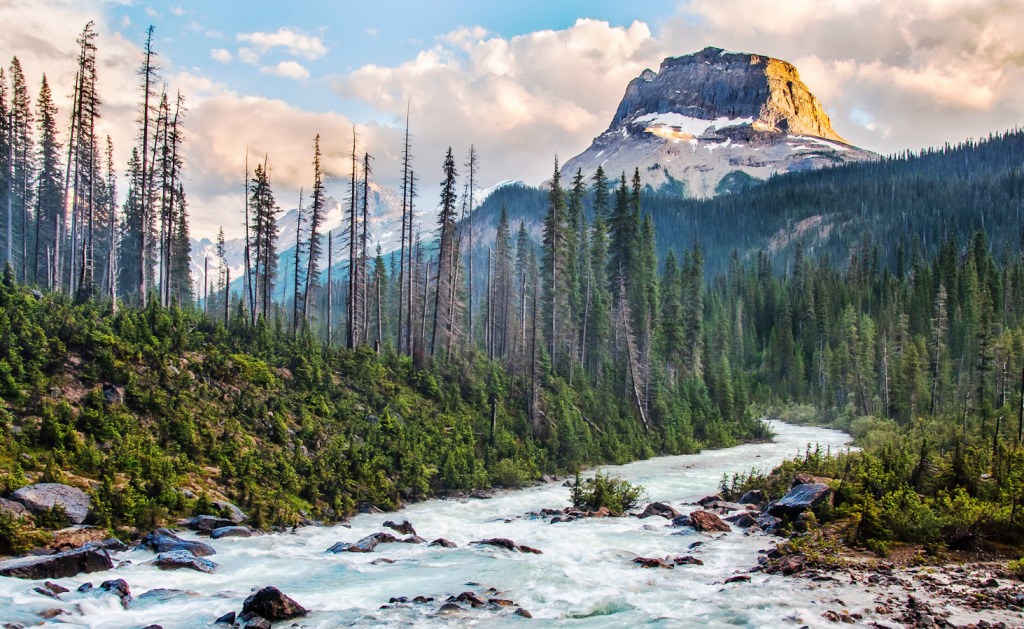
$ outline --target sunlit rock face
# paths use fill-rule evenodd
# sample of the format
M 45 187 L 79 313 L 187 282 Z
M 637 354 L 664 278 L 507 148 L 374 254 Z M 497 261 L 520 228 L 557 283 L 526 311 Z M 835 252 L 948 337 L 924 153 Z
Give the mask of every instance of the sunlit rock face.
M 579 169 L 588 178 L 602 165 L 609 178 L 639 168 L 643 182 L 654 189 L 672 188 L 687 196 L 700 197 L 729 192 L 756 179 L 764 179 L 778 173 L 805 170 L 877 158 L 874 153 L 849 145 L 832 127 L 822 105 L 801 81 L 795 67 L 791 63 L 761 55 L 727 52 L 717 48 L 707 48 L 695 54 L 665 59 L 657 73 L 648 69 L 630 82 L 607 131 L 598 137 L 586 151 L 564 163 L 563 176 L 573 176 Z

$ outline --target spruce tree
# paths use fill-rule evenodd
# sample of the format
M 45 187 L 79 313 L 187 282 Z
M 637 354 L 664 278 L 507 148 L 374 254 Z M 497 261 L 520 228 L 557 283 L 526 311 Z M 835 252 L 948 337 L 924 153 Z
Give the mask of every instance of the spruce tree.
M 27 282 L 28 260 L 28 242 L 31 231 L 31 220 L 30 215 L 34 199 L 34 192 L 32 184 L 35 178 L 36 166 L 32 129 L 33 118 L 27 84 L 18 58 L 14 57 L 11 62 L 10 140 L 12 157 L 11 178 L 11 200 L 8 216 L 8 263 L 14 265 L 18 276 L 22 282 Z
M 310 316 L 309 307 L 313 300 L 317 299 L 317 292 L 319 287 L 320 261 L 322 254 L 321 229 L 325 216 L 325 192 L 321 167 L 320 137 L 317 133 L 314 144 L 314 158 L 313 162 L 314 172 L 309 221 L 309 235 L 307 251 L 308 259 L 305 286 L 305 294 L 303 300 L 303 319 L 308 322 Z
M 51 92 L 45 74 L 43 76 L 39 97 L 37 101 L 37 115 L 39 142 L 37 155 L 38 163 L 38 172 L 36 181 L 35 208 L 36 225 L 34 243 L 34 266 L 32 276 L 38 285 L 52 287 L 57 270 L 53 264 L 54 248 L 60 235 L 64 206 L 60 153 L 62 148 L 57 135 L 57 109 L 52 100 Z
M 543 239 L 542 282 L 544 327 L 543 334 L 547 343 L 547 352 L 553 369 L 556 369 L 561 355 L 560 349 L 564 343 L 562 327 L 567 325 L 567 309 L 566 253 L 567 243 L 566 207 L 564 193 L 560 184 L 560 175 L 557 158 L 556 159 L 548 199 L 548 207 L 544 222 Z
M 438 257 L 435 290 L 433 321 L 429 352 L 433 357 L 438 347 L 438 333 L 449 338 L 443 338 L 442 341 L 448 349 L 453 340 L 450 336 L 451 323 L 448 319 L 452 310 L 454 296 L 452 292 L 455 266 L 453 257 L 456 249 L 455 237 L 456 223 L 455 212 L 457 199 L 456 192 L 456 179 L 457 173 L 451 147 L 446 154 L 443 170 L 445 178 L 441 183 L 440 210 L 438 221 Z

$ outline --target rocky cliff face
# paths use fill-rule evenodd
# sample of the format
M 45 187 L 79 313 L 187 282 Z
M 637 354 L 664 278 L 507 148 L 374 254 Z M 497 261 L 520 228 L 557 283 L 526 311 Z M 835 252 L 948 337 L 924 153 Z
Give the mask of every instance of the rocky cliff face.
M 630 82 L 608 129 L 584 153 L 567 161 L 562 172 L 569 176 L 581 168 L 588 177 L 602 164 L 610 178 L 638 167 L 645 182 L 652 187 L 675 186 L 688 196 L 708 196 L 728 190 L 731 185 L 754 178 L 763 179 L 773 174 L 876 158 L 874 154 L 852 146 L 834 131 L 822 105 L 801 81 L 794 65 L 762 55 L 727 52 L 717 48 L 707 48 L 697 53 L 664 60 L 658 72 L 647 70 Z

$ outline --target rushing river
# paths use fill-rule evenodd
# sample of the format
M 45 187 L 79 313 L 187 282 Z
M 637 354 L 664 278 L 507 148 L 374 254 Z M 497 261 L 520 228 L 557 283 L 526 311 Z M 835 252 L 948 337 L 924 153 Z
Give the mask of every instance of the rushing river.
M 73 590 L 57 602 L 31 591 L 38 582 L 0 577 L 0 622 L 39 623 L 38 611 L 58 607 L 72 612 L 48 622 L 66 627 L 138 628 L 157 623 L 165 628 L 209 627 L 218 616 L 239 609 L 252 588 L 274 584 L 312 612 L 299 623 L 307 627 L 474 624 L 478 626 L 547 625 L 579 627 L 727 627 L 830 626 L 820 614 L 838 593 L 800 580 L 754 573 L 750 583 L 723 584 L 726 578 L 757 564 L 757 550 L 770 547 L 773 538 L 736 529 L 732 533 L 711 535 L 668 527 L 665 518 L 597 518 L 554 524 L 527 516 L 528 511 L 568 506 L 569 490 L 558 482 L 498 495 L 492 499 L 433 500 L 409 506 L 396 514 L 358 515 L 346 526 L 301 529 L 294 533 L 207 541 L 216 548 L 217 571 L 209 575 L 188 570 L 164 571 L 146 564 L 155 554 L 141 549 L 118 554 L 113 561 L 132 561 L 119 569 L 55 581 Z M 694 508 L 683 505 L 715 491 L 723 475 L 768 468 L 816 443 L 834 450 L 846 447 L 848 436 L 835 430 L 774 424 L 775 441 L 683 456 L 664 457 L 603 469 L 645 487 L 651 500 L 668 502 L 686 512 Z M 408 519 L 427 541 L 443 536 L 459 545 L 453 549 L 410 544 L 381 544 L 372 554 L 323 552 L 338 541 L 352 542 L 380 530 L 387 519 Z M 437 614 L 443 599 L 466 591 L 509 600 L 532 614 L 533 620 L 513 615 L 514 607 Z M 79 584 L 118 578 L 126 579 L 136 600 L 125 610 L 116 596 L 75 593 Z M 688 554 L 701 558 L 705 565 L 682 565 L 673 570 L 639 568 L 630 561 L 635 556 L 658 557 Z M 540 556 L 472 545 L 469 541 L 500 536 L 544 551 Z M 386 605 L 391 597 L 435 597 L 432 604 Z M 848 606 L 857 604 L 856 592 L 845 591 Z

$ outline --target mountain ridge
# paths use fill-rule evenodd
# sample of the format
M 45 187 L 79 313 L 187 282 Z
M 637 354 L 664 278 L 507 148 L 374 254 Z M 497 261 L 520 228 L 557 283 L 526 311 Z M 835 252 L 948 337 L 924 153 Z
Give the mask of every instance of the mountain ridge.
M 578 170 L 591 177 L 600 165 L 609 176 L 639 168 L 645 184 L 654 189 L 676 187 L 684 197 L 706 197 L 729 191 L 730 175 L 764 179 L 783 172 L 791 172 L 879 158 L 875 153 L 851 145 L 833 129 L 824 107 L 801 80 L 794 64 L 760 54 L 730 52 L 710 47 L 693 54 L 666 58 L 657 72 L 647 69 L 629 83 L 608 128 L 582 153 L 564 162 L 562 174 L 569 177 Z

